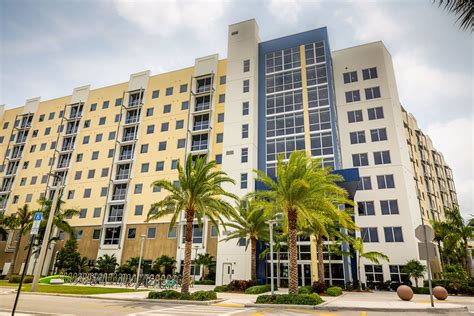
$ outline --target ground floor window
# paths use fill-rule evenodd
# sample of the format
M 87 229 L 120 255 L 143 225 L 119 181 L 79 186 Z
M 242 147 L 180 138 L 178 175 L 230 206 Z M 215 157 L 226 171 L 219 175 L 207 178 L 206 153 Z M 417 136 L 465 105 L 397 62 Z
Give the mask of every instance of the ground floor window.
M 199 276 L 201 271 L 200 272 L 201 268 L 200 265 L 196 265 L 192 263 L 191 264 L 190 275 L 193 276 Z M 181 260 L 180 266 L 180 270 L 182 274 L 184 270 L 184 260 Z
M 329 285 L 343 285 L 345 284 L 343 263 L 334 263 L 330 262 L 332 263 L 325 263 L 324 266 L 325 282 Z
M 106 245 L 115 245 L 119 244 L 120 238 L 121 225 L 116 227 L 110 227 L 106 228 L 105 232 L 104 243 Z
M 369 283 L 382 283 L 384 282 L 382 265 L 366 265 L 364 266 L 365 270 L 366 282 Z
M 402 265 L 389 265 L 390 275 L 390 277 L 391 281 L 396 282 L 403 283 L 407 283 L 409 282 L 409 278 L 407 274 L 402 272 L 404 266 Z

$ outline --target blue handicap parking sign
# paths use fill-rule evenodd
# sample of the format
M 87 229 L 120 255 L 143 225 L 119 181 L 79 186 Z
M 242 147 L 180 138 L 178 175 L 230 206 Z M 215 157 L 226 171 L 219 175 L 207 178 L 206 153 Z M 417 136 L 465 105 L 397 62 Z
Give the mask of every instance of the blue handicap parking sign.
M 42 219 L 42 213 L 38 212 L 37 211 L 34 215 L 34 220 L 37 221 L 41 221 Z

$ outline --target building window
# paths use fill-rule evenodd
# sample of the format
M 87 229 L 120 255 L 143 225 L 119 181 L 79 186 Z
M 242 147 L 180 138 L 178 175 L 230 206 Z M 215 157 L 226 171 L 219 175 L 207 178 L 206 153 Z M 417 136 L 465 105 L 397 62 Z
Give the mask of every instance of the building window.
M 359 122 L 363 121 L 363 117 L 362 110 L 354 110 L 356 111 L 351 111 L 347 112 L 348 116 L 348 122 L 350 123 Z
M 159 92 L 161 91 L 157 90 L 154 90 L 152 93 L 152 99 L 155 99 L 159 97 Z
M 389 265 L 390 275 L 390 279 L 392 282 L 403 283 L 407 284 L 409 280 L 409 276 L 405 273 L 402 272 L 404 267 L 403 265 Z
M 94 178 L 95 174 L 95 169 L 90 169 L 88 172 L 88 179 L 90 179 Z
M 246 60 L 244 60 L 243 63 L 243 72 L 246 73 L 244 72 L 249 72 L 250 70 L 250 60 L 248 59 Z
M 141 216 L 143 213 L 143 205 L 137 205 L 136 204 L 135 209 L 134 215 L 137 216 Z
M 149 170 L 149 163 L 142 163 L 141 166 L 141 173 L 147 173 Z
M 87 214 L 87 209 L 80 209 L 79 218 L 86 218 Z
M 27 194 L 25 198 L 25 203 L 30 203 L 32 199 L 32 194 Z
M 382 265 L 364 265 L 365 274 L 366 280 L 367 282 L 378 283 L 383 283 L 384 281 Z
M 146 111 L 146 116 L 149 117 L 153 115 L 154 109 L 155 108 L 147 108 Z
M 165 89 L 167 90 L 166 91 L 165 95 L 167 96 L 171 96 L 173 93 L 173 87 L 169 87 Z
M 374 99 L 376 98 L 380 98 L 381 96 L 380 91 L 380 87 L 374 87 L 370 88 L 366 88 L 365 91 L 366 100 Z
M 76 171 L 75 175 L 74 180 L 80 180 L 82 175 L 82 171 Z
M 136 235 L 136 228 L 129 228 L 127 234 L 127 239 L 135 239 Z
M 373 152 L 375 165 L 387 164 L 391 163 L 390 152 L 388 151 L 382 151 L 378 152 Z
M 188 92 L 187 91 L 188 85 L 186 84 L 181 84 L 180 87 L 180 93 Z
M 108 101 L 104 101 L 102 107 L 102 109 L 107 109 L 109 106 L 109 101 L 107 100 Z
M 343 79 L 345 84 L 349 83 L 356 82 L 358 81 L 357 72 L 358 71 L 354 71 L 350 72 L 347 72 L 343 74 Z
M 100 196 L 102 197 L 106 196 L 108 191 L 108 187 L 102 187 L 101 189 Z
M 90 198 L 91 194 L 91 188 L 88 188 L 84 189 L 83 199 L 84 198 Z
M 245 247 L 247 245 L 247 241 L 246 238 L 240 238 L 238 241 L 238 246 L 241 247 Z
M 218 117 L 217 121 L 220 122 L 224 122 L 224 113 L 218 113 Z
M 403 242 L 403 240 L 402 227 L 384 227 L 385 242 Z
M 90 112 L 96 111 L 97 103 L 94 103 L 90 105 Z
M 164 105 L 163 112 L 164 113 L 170 113 L 171 111 L 171 104 L 166 104 L 168 105 Z
M 93 217 L 95 218 L 99 218 L 101 214 L 101 208 L 99 207 L 95 208 L 94 207 Z
M 360 91 L 358 90 L 353 90 L 355 91 L 351 91 L 345 92 L 346 102 L 347 103 L 355 102 L 360 101 Z
M 379 175 L 381 176 L 377 176 L 378 189 L 382 189 L 395 188 L 394 180 L 394 176 L 392 175 Z
M 116 98 L 115 102 L 115 106 L 121 106 L 122 104 L 122 100 L 123 102 L 122 98 Z
M 392 215 L 399 214 L 399 212 L 398 203 L 396 199 L 392 200 L 381 200 L 380 203 L 381 211 L 382 215 Z
M 223 141 L 223 133 L 218 133 L 216 136 L 216 143 L 222 143 Z
M 250 85 L 249 80 L 244 80 L 243 83 L 243 93 L 245 93 L 249 92 L 249 87 Z
M 350 135 L 350 140 L 351 144 L 358 144 L 365 143 L 366 141 L 365 135 L 365 131 L 357 131 L 355 132 L 351 132 Z
M 383 119 L 384 117 L 383 107 L 376 107 L 374 108 L 370 108 L 366 111 L 368 111 L 368 116 L 369 120 Z
M 372 189 L 371 178 L 370 176 L 361 176 L 358 185 L 357 190 L 370 190 Z
M 365 242 L 370 243 L 379 242 L 377 227 L 369 227 L 367 228 L 360 228 L 361 237 L 364 243 Z
M 148 125 L 147 128 L 147 134 L 153 134 L 154 132 L 154 125 Z
M 163 141 L 159 142 L 158 150 L 161 151 L 165 151 L 167 146 L 167 142 L 166 141 Z
M 84 144 L 88 144 L 90 139 L 90 136 L 84 136 L 82 144 L 83 143 Z
M 241 151 L 241 163 L 247 163 L 248 161 L 248 148 L 242 148 Z
M 166 123 L 162 123 L 161 126 L 161 132 L 165 132 L 168 131 L 169 127 L 169 122 L 164 122 Z
M 184 126 L 184 120 L 177 120 L 176 122 L 175 129 L 182 129 Z
M 172 226 L 174 227 L 169 228 L 167 236 L 169 239 L 176 238 L 177 234 L 176 233 L 177 231 L 176 226 Z
M 102 168 L 101 173 L 101 177 L 106 177 L 108 176 L 109 168 Z
M 184 148 L 186 143 L 186 139 L 184 138 L 182 139 L 178 139 L 177 142 L 177 146 L 178 150 L 180 148 Z
M 102 137 L 103 135 L 101 132 L 100 134 L 96 134 L 95 140 L 96 144 L 97 142 L 101 142 L 102 141 Z
M 361 216 L 370 216 L 375 215 L 375 211 L 374 202 L 372 201 L 363 201 L 357 203 L 358 209 L 358 215 Z
M 218 84 L 222 85 L 226 84 L 226 76 L 224 75 L 225 76 L 220 76 L 220 83 Z
M 242 115 L 245 116 L 249 114 L 249 102 L 243 102 L 242 105 Z
M 90 126 L 90 120 L 85 120 L 84 123 L 83 127 L 85 128 L 89 128 Z
M 369 165 L 368 160 L 368 154 L 366 153 L 361 153 L 359 154 L 353 154 L 352 156 L 353 166 L 356 167 L 363 166 L 367 166 Z
M 164 161 L 160 161 L 156 162 L 156 171 L 163 171 L 164 169 Z
M 44 134 L 45 136 L 50 134 L 51 128 L 49 127 L 48 126 L 45 130 Z
M 99 156 L 99 151 L 94 151 L 92 154 L 91 160 L 97 160 Z
M 114 149 L 109 149 L 108 154 L 108 158 L 112 158 L 114 154 Z
M 218 98 L 218 102 L 220 103 L 224 103 L 225 101 L 225 94 L 220 94 Z
M 193 225 L 192 242 L 194 244 L 202 244 L 203 240 L 203 231 L 204 225 L 201 226 L 203 227 L 200 227 L 196 224 Z M 185 243 L 186 241 L 187 232 L 186 225 L 183 225 L 183 232 L 182 243 Z
M 148 144 L 142 144 L 140 149 L 140 153 L 147 153 L 148 151 Z
M 181 110 L 188 110 L 189 108 L 189 101 L 183 101 L 181 104 Z
M 108 140 L 114 140 L 116 137 L 116 131 L 113 131 L 109 132 Z
M 240 178 L 240 188 L 243 189 L 247 189 L 248 185 L 248 174 L 246 173 L 241 173 Z
M 220 164 L 218 165 L 222 164 L 222 154 L 216 154 L 215 157 L 216 164 Z
M 156 227 L 148 227 L 148 232 L 147 230 L 146 238 L 153 239 L 151 238 L 155 238 L 156 234 Z
M 387 133 L 386 128 L 381 128 L 379 129 L 374 129 L 370 130 L 371 138 L 372 142 L 383 141 L 387 140 Z
M 99 120 L 99 125 L 104 125 L 106 122 L 106 117 L 101 117 Z
M 95 229 L 94 231 L 93 229 L 92 240 L 98 240 L 100 239 L 100 235 L 101 231 L 100 229 Z
M 243 124 L 242 127 L 242 138 L 244 139 L 248 138 L 249 134 L 249 125 L 247 124 Z
M 134 194 L 140 194 L 142 193 L 142 189 L 143 185 L 141 184 L 136 184 L 134 188 Z
M 378 77 L 377 70 L 377 68 L 375 67 L 372 68 L 364 69 L 362 71 L 364 81 L 365 80 L 373 79 Z

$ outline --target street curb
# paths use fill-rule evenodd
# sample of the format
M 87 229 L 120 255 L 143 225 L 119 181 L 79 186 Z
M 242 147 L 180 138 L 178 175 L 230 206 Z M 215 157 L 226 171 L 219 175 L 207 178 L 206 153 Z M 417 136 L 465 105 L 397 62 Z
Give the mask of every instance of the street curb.
M 106 300 L 135 302 L 157 304 L 172 304 L 191 305 L 189 304 L 198 305 L 210 305 L 220 303 L 226 299 L 220 299 L 208 301 L 177 300 L 158 299 L 136 298 L 128 298 L 106 297 L 95 296 L 103 294 L 89 295 L 66 294 L 54 293 L 46 293 L 26 292 L 22 292 L 22 294 L 31 295 L 61 296 L 67 297 L 82 298 L 86 298 Z
M 459 312 L 464 312 L 468 311 L 468 307 L 464 306 L 449 308 L 443 308 L 445 307 L 437 308 L 388 308 L 384 307 L 380 308 L 374 307 L 343 306 L 333 306 L 311 305 L 301 305 L 279 304 L 254 304 L 250 303 L 248 304 L 244 304 L 244 307 L 255 308 L 255 307 L 262 308 L 294 309 L 311 310 L 320 311 L 324 312 L 325 311 L 355 311 L 378 312 L 425 312 L 436 313 Z

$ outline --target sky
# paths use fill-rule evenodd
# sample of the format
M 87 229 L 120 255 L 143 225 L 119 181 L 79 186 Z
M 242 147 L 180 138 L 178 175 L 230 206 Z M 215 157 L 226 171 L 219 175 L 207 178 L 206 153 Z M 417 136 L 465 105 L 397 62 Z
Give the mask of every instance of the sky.
M 202 1 L 170 0 L 164 1 L 86 0 L 82 1 L 66 0 L 1 0 L 0 5 L 0 103 L 10 108 L 24 105 L 26 99 L 40 96 L 45 100 L 71 94 L 74 87 L 90 84 L 92 89 L 127 81 L 131 73 L 148 70 L 156 74 L 194 65 L 195 57 L 218 53 L 220 58 L 226 58 L 227 25 L 253 18 L 258 22 L 262 41 L 324 26 L 328 28 L 331 49 L 335 50 L 379 40 L 383 41 L 393 57 L 401 104 L 415 116 L 422 130 L 430 136 L 453 170 L 460 204 L 464 215 L 473 214 L 474 187 L 473 160 L 474 115 L 473 90 L 473 41 L 471 33 L 459 29 L 455 22 L 456 18 L 428 0 L 368 1 L 316 1 L 278 0 Z

